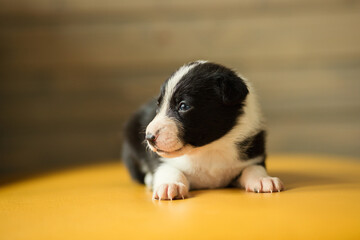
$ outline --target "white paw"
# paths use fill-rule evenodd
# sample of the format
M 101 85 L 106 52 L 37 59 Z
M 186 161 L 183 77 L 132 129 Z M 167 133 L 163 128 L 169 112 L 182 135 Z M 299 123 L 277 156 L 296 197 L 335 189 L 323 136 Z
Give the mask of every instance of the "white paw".
M 254 179 L 248 180 L 245 186 L 246 191 L 260 193 L 260 192 L 265 193 L 279 192 L 283 190 L 284 190 L 284 186 L 280 179 L 276 177 L 262 177 L 264 178 Z
M 188 195 L 188 190 L 186 186 L 182 183 L 179 182 L 177 183 L 162 184 L 155 188 L 153 194 L 153 199 L 164 200 L 183 199 Z

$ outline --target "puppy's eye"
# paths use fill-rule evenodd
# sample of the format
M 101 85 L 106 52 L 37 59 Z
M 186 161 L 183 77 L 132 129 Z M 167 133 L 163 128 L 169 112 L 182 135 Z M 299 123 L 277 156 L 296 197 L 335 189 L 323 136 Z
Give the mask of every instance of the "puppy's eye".
M 183 102 L 181 102 L 179 106 L 178 111 L 180 111 L 184 112 L 190 109 L 191 107 L 185 103 Z

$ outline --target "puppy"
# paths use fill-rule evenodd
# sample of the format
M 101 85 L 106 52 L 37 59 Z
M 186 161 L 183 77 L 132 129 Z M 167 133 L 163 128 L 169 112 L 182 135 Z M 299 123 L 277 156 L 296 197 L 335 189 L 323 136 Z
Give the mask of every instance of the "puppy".
M 284 189 L 282 182 L 278 178 L 268 176 L 265 167 L 265 132 L 262 118 L 253 88 L 249 82 L 231 70 L 221 65 L 205 61 L 196 61 L 183 66 L 170 76 L 161 87 L 160 95 L 156 100 L 150 102 L 139 110 L 126 124 L 122 157 L 133 179 L 146 184 L 153 192 L 153 198 L 161 200 L 184 199 L 188 194 L 189 190 L 219 188 L 230 186 L 240 187 L 251 192 L 277 192 Z

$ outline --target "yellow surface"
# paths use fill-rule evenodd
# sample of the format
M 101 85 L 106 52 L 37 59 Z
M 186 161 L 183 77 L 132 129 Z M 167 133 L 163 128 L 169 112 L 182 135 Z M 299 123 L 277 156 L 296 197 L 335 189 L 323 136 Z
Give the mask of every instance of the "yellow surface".
M 248 193 L 237 189 L 204 190 L 192 192 L 190 199 L 171 201 L 151 201 L 152 194 L 142 186 L 131 182 L 125 169 L 119 164 L 111 164 L 84 168 L 48 175 L 0 187 L 0 240 L 22 239 L 26 240 L 55 239 L 107 239 L 270 239 L 360 239 L 360 162 L 350 159 L 302 156 L 273 156 L 268 161 L 269 171 L 272 175 L 279 176 L 285 183 L 287 190 L 281 193 L 265 194 Z

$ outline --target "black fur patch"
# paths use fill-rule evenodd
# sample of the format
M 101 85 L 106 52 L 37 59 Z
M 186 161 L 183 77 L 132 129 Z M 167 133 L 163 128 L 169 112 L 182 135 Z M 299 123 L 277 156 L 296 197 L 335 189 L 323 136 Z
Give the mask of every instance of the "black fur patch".
M 261 162 L 255 164 L 255 165 L 259 165 L 264 167 L 265 169 L 266 167 L 266 153 L 265 144 L 266 132 L 263 130 L 241 142 L 236 143 L 237 147 L 238 147 L 239 157 L 242 160 L 248 160 L 261 156 L 263 157 Z M 229 185 L 231 187 L 238 186 L 238 180 L 241 176 L 242 174 L 242 170 L 237 176 L 233 178 Z
M 207 144 L 222 137 L 234 127 L 238 118 L 243 112 L 243 103 L 248 93 L 248 90 L 243 80 L 236 75 L 232 70 L 217 64 L 209 63 L 201 64 L 194 67 L 186 74 L 180 80 L 175 87 L 174 92 L 170 101 L 170 108 L 167 113 L 170 117 L 174 117 L 181 124 L 182 133 L 180 137 L 185 144 L 190 144 L 196 147 L 202 146 Z M 178 107 L 181 102 L 184 102 L 192 108 L 185 112 L 178 111 Z
M 265 159 L 265 142 L 266 132 L 263 130 L 257 133 L 257 134 L 250 137 L 241 142 L 236 143 L 237 146 L 239 150 L 240 158 L 244 160 L 251 159 L 259 156 L 264 155 L 264 161 Z
M 141 183 L 145 183 L 144 182 L 145 173 L 150 172 L 154 172 L 160 163 L 158 155 L 149 150 L 147 150 L 145 140 L 145 130 L 147 126 L 152 120 L 155 116 L 156 106 L 156 101 L 151 101 L 146 105 L 141 108 L 138 112 L 134 114 L 130 120 L 126 124 L 124 130 L 124 139 L 122 151 L 122 158 L 126 166 L 129 170 L 131 177 L 135 180 Z

